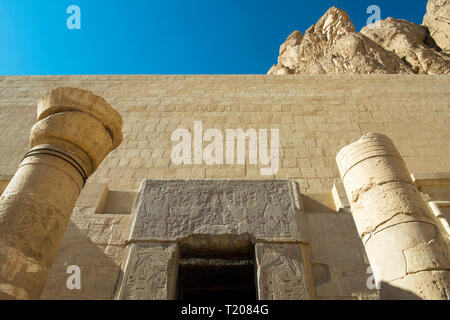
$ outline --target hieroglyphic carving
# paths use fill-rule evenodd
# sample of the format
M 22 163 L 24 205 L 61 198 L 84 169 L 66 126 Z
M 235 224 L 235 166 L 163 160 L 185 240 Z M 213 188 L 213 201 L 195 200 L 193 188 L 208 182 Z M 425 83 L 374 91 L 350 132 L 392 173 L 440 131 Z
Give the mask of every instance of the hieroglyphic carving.
M 310 298 L 307 289 L 305 270 L 303 263 L 302 252 L 299 244 L 280 244 L 258 243 L 255 247 L 255 252 L 257 267 L 257 276 L 258 298 L 261 300 L 305 300 Z
M 66 224 L 66 218 L 61 210 L 50 203 L 42 200 L 34 194 L 28 193 L 11 193 L 3 200 L 3 205 L 0 209 L 0 219 L 3 223 L 0 227 L 0 231 L 4 236 L 4 245 L 0 250 L 0 270 L 2 275 L 10 279 L 8 269 L 19 270 L 23 267 L 18 264 L 14 266 L 11 265 L 12 261 L 23 260 L 26 265 L 28 265 L 27 270 L 34 270 L 33 273 L 44 272 L 50 268 L 63 233 L 60 227 Z M 14 207 L 14 203 L 20 203 L 22 215 L 17 215 L 15 210 L 6 210 Z M 27 277 L 32 277 L 32 272 L 28 271 Z M 22 255 L 26 253 L 26 258 Z
M 255 181 L 245 180 L 145 180 L 141 185 L 133 211 L 132 223 L 128 240 L 165 240 L 176 241 L 191 235 L 202 234 L 230 234 L 234 235 L 249 234 L 256 239 L 275 238 L 279 241 L 303 241 L 305 236 L 298 220 L 302 218 L 296 189 L 293 182 L 286 180 Z
M 125 300 L 170 300 L 175 298 L 177 271 L 178 273 L 179 250 L 177 244 L 138 243 L 140 244 L 131 244 L 128 250 L 124 268 L 125 272 L 123 276 L 119 290 L 118 299 Z

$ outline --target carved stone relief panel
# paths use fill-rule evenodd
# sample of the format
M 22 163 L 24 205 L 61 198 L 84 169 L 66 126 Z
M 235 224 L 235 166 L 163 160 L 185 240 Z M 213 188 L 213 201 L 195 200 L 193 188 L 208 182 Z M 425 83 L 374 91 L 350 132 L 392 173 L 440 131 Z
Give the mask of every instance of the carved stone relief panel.
M 309 299 L 305 274 L 305 269 L 302 256 L 302 251 L 299 244 L 286 244 L 258 243 L 255 247 L 255 253 L 257 268 L 257 284 L 258 296 L 260 300 L 304 300 Z
M 117 298 L 121 300 L 171 300 L 175 298 L 176 292 L 176 282 L 178 270 L 179 256 L 179 249 L 176 243 L 169 244 L 159 243 L 136 243 L 128 246 L 125 261 L 125 271 L 120 282 L 121 283 Z
M 301 241 L 307 242 L 307 234 L 304 228 L 306 224 L 301 221 L 304 217 L 301 211 L 297 186 L 294 182 L 286 180 L 143 180 L 133 210 L 130 231 L 128 235 L 128 241 L 181 241 L 189 236 L 198 235 L 231 235 L 236 236 L 247 235 L 251 238 L 252 242 L 265 241 L 288 242 Z
M 210 252 L 236 252 L 254 247 L 257 267 L 257 282 L 259 299 L 309 299 L 305 278 L 305 271 L 300 244 L 309 242 L 304 213 L 300 201 L 300 194 L 296 183 L 289 180 L 148 180 L 142 181 L 133 209 L 127 237 L 128 253 L 124 262 L 124 272 L 119 289 L 118 299 L 175 299 L 180 247 L 185 252 L 199 249 L 204 257 Z

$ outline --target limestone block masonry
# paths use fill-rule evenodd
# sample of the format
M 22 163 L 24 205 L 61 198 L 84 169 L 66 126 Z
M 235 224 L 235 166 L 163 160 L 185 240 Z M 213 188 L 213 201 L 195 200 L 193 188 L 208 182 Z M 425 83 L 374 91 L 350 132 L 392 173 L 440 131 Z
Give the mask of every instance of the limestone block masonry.
M 337 155 L 337 162 L 351 206 L 352 213 L 359 235 L 363 242 L 376 279 L 381 283 L 381 299 L 449 299 L 450 285 L 450 262 L 448 248 L 435 220 L 412 180 L 404 162 L 392 141 L 383 134 L 366 134 L 358 141 L 343 148 Z
M 87 91 L 66 87 L 56 89 L 43 96 L 38 103 L 37 118 L 38 122 L 33 126 L 30 136 L 30 150 L 23 159 L 17 171 L 0 198 L 0 299 L 38 299 L 45 285 L 48 273 L 55 257 L 76 201 L 87 179 L 97 168 L 109 152 L 118 146 L 122 140 L 122 120 L 120 115 L 109 106 L 105 100 Z
M 396 145 L 410 172 L 416 175 L 434 177 L 419 189 L 439 205 L 443 219 L 450 220 L 450 208 L 441 204 L 450 201 L 450 179 L 434 184 L 437 175 L 448 174 L 450 166 L 450 75 L 367 75 L 293 75 L 277 76 L 255 75 L 95 75 L 45 76 L 0 76 L 0 193 L 6 187 L 29 149 L 30 130 L 36 122 L 36 103 L 47 91 L 60 87 L 73 87 L 88 90 L 108 101 L 123 118 L 123 142 L 104 159 L 94 174 L 90 176 L 77 201 L 44 289 L 40 299 L 115 299 L 121 270 L 126 259 L 127 233 L 136 192 L 144 179 L 163 180 L 208 179 L 293 180 L 298 184 L 310 242 L 302 247 L 309 246 L 314 279 L 313 288 L 318 299 L 379 299 L 378 290 L 372 286 L 368 260 L 344 194 L 340 190 L 341 180 L 335 157 L 339 150 L 369 132 L 377 132 L 387 135 Z M 195 121 L 202 121 L 204 131 L 214 128 L 224 132 L 228 129 L 279 129 L 280 147 L 280 169 L 275 176 L 261 176 L 259 166 L 248 163 L 244 165 L 174 165 L 171 161 L 171 152 L 175 144 L 171 139 L 172 133 L 179 128 L 186 128 L 193 134 Z M 71 264 L 81 268 L 81 290 L 69 290 L 66 283 L 70 275 L 66 270 Z M 53 175 L 48 185 L 56 182 Z

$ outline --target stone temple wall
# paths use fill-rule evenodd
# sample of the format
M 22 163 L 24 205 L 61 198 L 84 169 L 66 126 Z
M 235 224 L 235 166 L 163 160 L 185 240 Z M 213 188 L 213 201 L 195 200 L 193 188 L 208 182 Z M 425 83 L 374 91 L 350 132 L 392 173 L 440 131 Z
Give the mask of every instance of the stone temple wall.
M 113 299 L 117 293 L 123 264 L 126 235 L 137 190 L 144 179 L 292 179 L 298 183 L 305 220 L 302 227 L 308 228 L 309 242 L 305 245 L 310 267 L 307 271 L 313 279 L 308 282 L 310 295 L 319 299 L 334 298 L 348 299 L 363 298 L 377 298 L 377 291 L 367 287 L 369 265 L 351 215 L 341 182 L 335 158 L 339 150 L 369 132 L 383 133 L 390 137 L 398 148 L 414 180 L 445 229 L 449 211 L 446 202 L 450 200 L 450 160 L 450 76 L 388 75 L 365 75 L 225 76 L 52 76 L 0 77 L 0 193 L 5 186 L 28 149 L 29 132 L 36 119 L 36 103 L 43 94 L 56 87 L 67 86 L 89 90 L 105 99 L 122 115 L 124 122 L 124 142 L 106 158 L 97 171 L 88 181 L 77 203 L 42 297 L 46 299 Z M 280 168 L 275 176 L 261 176 L 259 165 L 249 164 L 248 158 L 245 165 L 214 165 L 198 164 L 177 166 L 171 163 L 172 133 L 181 127 L 193 132 L 194 121 L 202 121 L 203 131 L 213 128 L 225 133 L 226 129 L 279 129 L 280 145 Z M 81 290 L 68 290 L 66 284 L 68 265 L 79 265 L 82 275 Z

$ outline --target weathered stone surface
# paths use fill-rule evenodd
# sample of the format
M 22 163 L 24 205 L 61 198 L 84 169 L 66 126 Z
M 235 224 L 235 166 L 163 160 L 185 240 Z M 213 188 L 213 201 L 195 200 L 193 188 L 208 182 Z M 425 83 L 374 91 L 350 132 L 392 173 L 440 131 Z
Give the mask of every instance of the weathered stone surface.
M 304 37 L 298 30 L 291 34 L 281 46 L 277 65 L 273 66 L 268 73 L 273 75 L 294 74 L 337 74 L 408 73 L 441 74 L 450 74 L 450 56 L 440 50 L 436 43 L 444 50 L 449 49 L 449 30 L 450 4 L 446 1 L 430 1 L 427 6 L 428 12 L 424 20 L 424 24 L 429 25 L 431 36 L 426 28 L 407 21 L 390 18 L 365 27 L 358 34 L 346 12 L 334 7 L 330 8 L 320 20 L 306 31 Z
M 429 0 L 427 4 L 427 11 L 424 17 L 423 21 L 423 25 L 427 26 L 429 30 L 431 35 L 436 43 L 441 49 L 447 53 L 450 53 L 450 1 L 446 0 Z
M 97 119 L 86 113 L 78 112 L 64 112 L 53 114 L 36 123 L 33 127 L 30 134 L 30 145 L 33 147 L 46 144 L 53 145 L 62 149 L 69 149 L 71 156 L 75 158 L 78 154 L 77 162 L 81 164 L 88 175 L 95 171 L 106 156 L 112 149 L 112 141 L 111 137 L 103 125 Z M 86 154 L 89 159 L 84 159 Z
M 446 279 L 440 278 L 429 284 L 430 278 L 425 277 L 429 271 L 442 271 L 450 269 L 450 260 L 447 246 L 439 231 L 425 202 L 412 182 L 407 168 L 391 140 L 384 135 L 376 134 L 367 134 L 357 141 L 342 149 L 337 156 L 338 165 L 346 191 L 351 203 L 352 212 L 359 234 L 362 239 L 376 279 L 382 284 L 381 289 L 382 296 L 387 294 L 391 298 L 405 298 L 405 290 L 398 289 L 396 284 L 399 280 L 404 288 L 408 288 L 408 295 L 414 294 L 426 299 L 442 299 L 442 292 L 448 292 L 450 284 Z M 424 278 L 417 277 L 417 274 L 423 274 Z
M 0 299 L 38 299 L 43 289 L 51 266 L 65 231 L 74 206 L 87 178 L 112 149 L 111 136 L 106 132 L 104 123 L 84 112 L 60 112 L 53 110 L 45 115 L 33 128 L 30 137 L 32 149 L 27 154 L 21 163 L 16 173 L 0 198 Z M 72 88 L 63 88 L 58 91 L 61 99 L 72 95 Z M 104 109 L 114 112 L 112 108 L 105 102 Z M 119 122 L 112 121 L 116 127 L 121 128 L 121 118 Z M 72 102 L 76 110 L 77 101 L 75 98 Z M 48 105 L 52 105 L 51 100 Z
M 397 224 L 372 235 L 365 244 L 366 251 L 377 277 L 387 283 L 414 273 L 423 271 L 441 269 L 450 269 L 450 262 L 447 249 L 444 242 L 438 236 L 435 226 L 429 223 L 417 222 L 409 222 Z
M 300 73 L 315 74 L 341 74 L 345 73 L 356 74 L 383 73 L 387 74 L 394 73 L 412 73 L 411 68 L 404 63 L 399 57 L 392 52 L 386 50 L 362 34 L 357 33 L 349 17 L 345 11 L 332 6 L 318 22 L 307 30 L 302 39 L 301 34 L 297 31 L 290 35 L 280 49 L 279 63 L 276 67 L 272 67 L 268 74 Z
M 305 225 L 301 220 L 303 216 L 299 201 L 299 192 L 295 183 L 287 180 L 150 180 L 145 180 L 141 185 L 133 210 L 129 236 L 128 241 L 140 240 L 180 241 L 196 235 L 199 239 L 209 236 L 219 237 L 220 241 L 216 241 L 212 244 L 223 248 L 236 246 L 238 242 L 243 241 L 307 241 Z
M 170 300 L 175 299 L 176 289 L 176 282 L 178 270 L 179 258 L 179 248 L 177 244 L 139 243 L 137 244 L 132 244 L 128 247 L 124 263 L 124 274 L 120 281 L 120 285 L 117 298 L 121 300 Z
M 447 271 L 427 271 L 411 274 L 407 277 L 401 278 L 391 282 L 387 285 L 384 285 L 384 289 L 381 293 L 381 299 L 387 300 L 391 299 L 400 300 L 415 300 L 430 299 L 430 298 L 442 300 L 449 300 L 450 298 L 448 287 L 442 286 L 441 283 L 450 283 L 450 271 L 446 270 Z
M 53 268 L 50 276 L 46 284 L 45 290 L 41 298 L 44 300 L 68 300 L 81 299 L 86 300 L 95 299 L 110 300 L 114 299 L 115 289 L 119 276 L 120 268 L 118 267 L 113 268 L 109 267 L 91 267 L 80 266 L 81 284 L 80 289 L 70 290 L 67 285 L 67 279 L 70 274 L 67 274 L 66 269 L 67 268 L 64 264 L 60 264 L 61 268 Z
M 383 183 L 368 190 L 360 195 L 357 201 L 353 202 L 352 207 L 354 212 L 353 216 L 358 229 L 358 233 L 363 237 L 378 230 L 400 223 L 418 221 L 432 223 L 432 219 L 427 215 L 428 209 L 416 188 L 412 185 L 404 183 L 393 182 L 389 183 Z
M 255 255 L 257 266 L 257 272 L 258 298 L 261 300 L 305 300 L 309 299 L 304 265 L 302 255 L 302 250 L 299 244 L 276 244 L 258 243 L 255 247 Z
M 328 265 L 321 263 L 312 263 L 313 277 L 315 286 L 319 286 L 324 283 L 326 283 L 330 281 L 330 270 Z
M 286 42 L 281 45 L 279 54 L 278 63 L 284 67 L 291 70 L 295 69 L 297 62 L 297 57 L 298 47 L 302 40 L 303 36 L 300 31 L 295 31 L 287 38 Z
M 450 56 L 442 53 L 438 51 L 427 31 L 425 27 L 414 24 L 405 20 L 401 20 L 389 18 L 385 20 L 379 21 L 377 27 L 366 26 L 360 32 L 387 50 L 393 52 L 409 65 L 415 73 L 436 74 L 446 74 L 450 73 Z
M 279 75 L 294 74 L 294 71 L 289 69 L 282 65 L 278 64 L 272 66 L 268 73 L 270 75 Z
M 113 142 L 113 149 L 117 147 L 122 141 L 122 119 L 119 113 L 111 108 L 107 102 L 102 98 L 94 94 L 89 91 L 76 88 L 62 87 L 51 91 L 42 97 L 41 98 L 38 103 L 37 116 L 38 121 L 42 120 L 51 115 L 70 111 L 83 112 L 88 114 L 94 117 L 103 124 L 105 128 L 109 133 Z

